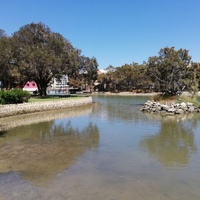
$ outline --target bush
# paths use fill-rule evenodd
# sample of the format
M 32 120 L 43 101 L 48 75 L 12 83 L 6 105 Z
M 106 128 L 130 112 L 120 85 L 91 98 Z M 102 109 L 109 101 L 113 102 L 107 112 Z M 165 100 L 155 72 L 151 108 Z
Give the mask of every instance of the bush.
M 168 95 L 164 94 L 160 94 L 153 96 L 152 99 L 157 102 L 168 101 L 176 101 L 177 97 L 177 96 Z
M 189 102 L 193 103 L 195 107 L 200 107 L 200 103 L 198 99 L 196 98 L 198 97 L 179 97 L 178 102 Z
M 0 91 L 0 104 L 15 104 L 19 103 L 28 102 L 28 101 L 30 97 L 30 96 L 29 92 L 21 90 L 22 89 L 15 89 L 13 90 L 7 90 L 3 91 L 5 90 Z

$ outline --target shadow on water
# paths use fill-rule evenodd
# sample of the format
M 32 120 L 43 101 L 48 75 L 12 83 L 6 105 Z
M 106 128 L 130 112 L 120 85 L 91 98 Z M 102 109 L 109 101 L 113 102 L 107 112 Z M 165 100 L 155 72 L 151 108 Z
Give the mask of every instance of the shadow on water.
M 6 132 L 4 131 L 0 131 L 0 138 L 3 137 L 5 137 Z
M 152 117 L 154 119 L 160 120 L 160 127 L 159 132 L 152 135 L 147 136 L 141 140 L 141 146 L 148 150 L 150 155 L 157 158 L 163 165 L 170 166 L 184 166 L 188 164 L 190 159 L 191 155 L 197 152 L 197 147 L 195 141 L 193 129 L 197 126 L 197 122 L 199 117 L 196 119 L 194 115 L 186 116 L 164 116 L 149 114 L 148 117 Z

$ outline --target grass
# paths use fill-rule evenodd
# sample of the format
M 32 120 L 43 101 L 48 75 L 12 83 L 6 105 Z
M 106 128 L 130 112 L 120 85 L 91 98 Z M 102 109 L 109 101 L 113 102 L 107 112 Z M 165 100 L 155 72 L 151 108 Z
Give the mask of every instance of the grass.
M 53 101 L 68 100 L 78 98 L 83 98 L 80 96 L 66 97 L 58 98 L 60 97 L 52 97 L 46 96 L 48 97 L 31 97 L 28 102 L 30 103 L 37 102 L 42 102 Z
M 197 97 L 191 97 L 187 96 L 189 97 L 183 96 L 167 96 L 160 94 L 162 95 L 158 94 L 160 95 L 156 95 L 152 97 L 152 101 L 153 100 L 157 102 L 167 102 L 165 101 L 170 102 L 176 103 L 185 102 L 189 102 L 194 104 L 194 106 L 199 107 L 200 107 L 200 102 Z
M 200 103 L 196 97 L 191 98 L 193 97 L 184 97 L 180 96 L 177 100 L 177 102 L 189 102 L 194 104 L 194 106 L 199 107 L 200 107 Z
M 153 100 L 157 102 L 163 102 L 168 101 L 169 102 L 173 102 L 177 101 L 177 96 L 172 96 L 160 94 L 153 96 L 152 99 Z

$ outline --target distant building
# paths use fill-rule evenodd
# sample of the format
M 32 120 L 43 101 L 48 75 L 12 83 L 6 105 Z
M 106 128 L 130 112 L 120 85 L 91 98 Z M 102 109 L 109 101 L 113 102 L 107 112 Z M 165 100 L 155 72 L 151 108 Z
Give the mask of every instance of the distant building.
M 69 84 L 69 80 L 67 75 L 63 75 L 63 76 L 58 79 L 59 78 L 53 78 L 50 83 L 47 89 L 47 93 L 50 94 L 68 93 L 69 91 L 68 92 L 69 87 L 68 82 Z
M 24 91 L 27 91 L 31 93 L 37 91 L 38 89 L 37 84 L 33 81 L 29 81 L 27 82 L 26 82 L 25 86 L 23 88 Z
M 103 69 L 98 69 L 97 73 L 100 74 L 106 74 L 107 72 L 107 70 Z

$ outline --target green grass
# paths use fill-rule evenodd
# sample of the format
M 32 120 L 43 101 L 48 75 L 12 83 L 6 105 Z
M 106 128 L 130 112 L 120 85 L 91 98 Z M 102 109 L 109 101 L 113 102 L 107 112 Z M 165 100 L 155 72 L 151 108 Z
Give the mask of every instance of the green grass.
M 177 101 L 180 102 L 190 102 L 194 104 L 194 106 L 199 107 L 200 107 L 200 103 L 196 97 L 191 98 L 193 97 L 182 97 L 180 96 Z
M 67 100 L 79 98 L 83 98 L 80 96 L 66 97 L 58 98 L 60 97 L 50 97 L 46 96 L 48 97 L 31 97 L 28 102 L 32 103 L 35 102 L 41 102 L 54 101 Z
M 178 96 L 172 96 L 160 94 L 154 96 L 153 95 L 152 100 L 159 102 L 168 101 L 173 101 L 171 102 L 176 101 L 177 97 Z
M 200 98 L 196 97 L 191 97 L 187 96 L 189 97 L 181 96 L 167 96 L 160 94 L 162 95 L 158 94 L 160 95 L 156 95 L 152 97 L 152 100 L 159 102 L 167 102 L 165 101 L 170 102 L 178 103 L 185 102 L 189 102 L 194 104 L 194 106 L 199 107 L 200 107 L 200 101 L 198 99 Z

